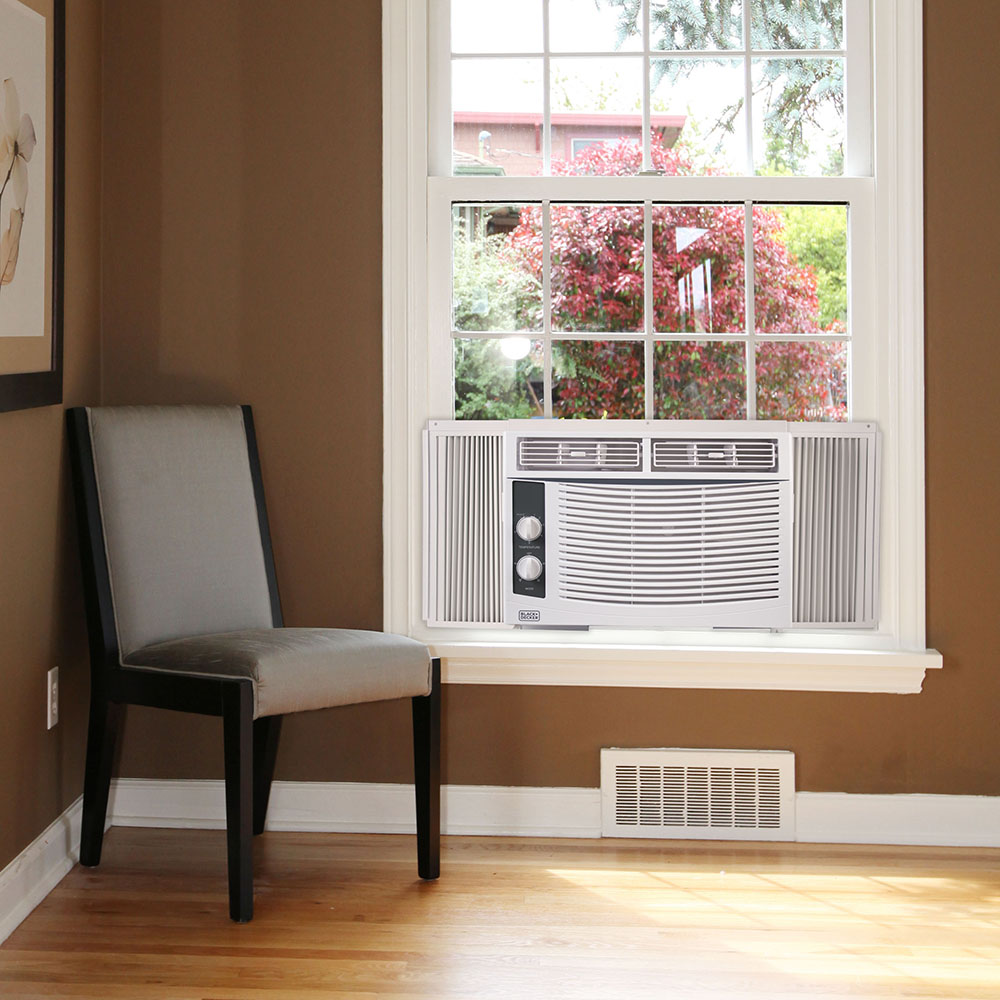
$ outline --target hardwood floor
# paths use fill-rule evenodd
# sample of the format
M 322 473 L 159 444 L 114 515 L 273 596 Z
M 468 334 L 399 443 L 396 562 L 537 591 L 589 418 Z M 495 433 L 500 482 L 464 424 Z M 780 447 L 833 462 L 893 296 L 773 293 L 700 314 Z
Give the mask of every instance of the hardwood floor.
M 441 881 L 423 884 L 416 877 L 415 843 L 412 837 L 269 833 L 256 840 L 256 919 L 242 927 L 227 920 L 224 833 L 115 828 L 108 835 L 100 869 L 75 869 L 0 948 L 0 996 L 23 998 L 61 997 L 226 1000 L 372 1000 L 453 1000 L 721 998 L 1000 998 L 1000 850 L 469 838 L 444 837 Z

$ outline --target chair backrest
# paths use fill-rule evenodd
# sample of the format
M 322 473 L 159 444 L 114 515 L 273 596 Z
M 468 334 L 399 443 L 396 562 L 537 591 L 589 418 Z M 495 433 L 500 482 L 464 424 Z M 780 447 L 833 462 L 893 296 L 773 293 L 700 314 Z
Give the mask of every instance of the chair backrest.
M 96 598 L 110 603 L 115 636 L 103 635 L 104 649 L 110 651 L 112 638 L 119 657 L 156 642 L 193 635 L 281 625 L 251 414 L 248 407 L 198 406 L 79 408 L 68 412 L 81 531 L 88 534 Z M 91 628 L 97 618 L 106 634 L 111 625 L 105 606 L 103 616 L 91 609 Z

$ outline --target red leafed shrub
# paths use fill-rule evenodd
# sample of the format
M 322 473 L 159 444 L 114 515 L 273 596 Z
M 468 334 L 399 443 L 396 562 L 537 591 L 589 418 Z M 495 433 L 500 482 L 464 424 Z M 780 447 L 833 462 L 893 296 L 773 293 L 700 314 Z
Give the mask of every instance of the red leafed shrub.
M 746 415 L 746 366 L 742 342 L 702 339 L 745 330 L 744 209 L 740 204 L 715 206 L 658 206 L 653 208 L 653 326 L 656 333 L 689 334 L 684 340 L 658 342 L 653 353 L 654 416 L 685 418 L 739 418 Z M 636 341 L 574 339 L 555 342 L 553 407 L 555 416 L 631 418 L 643 417 L 643 345 L 637 340 L 643 329 L 643 206 L 598 204 L 551 206 L 551 273 L 553 333 L 636 333 Z M 844 378 L 846 348 L 840 343 L 778 341 L 761 346 L 756 362 L 757 417 L 775 419 L 845 419 L 846 413 Z M 759 207 L 754 210 L 755 325 L 759 333 L 802 335 L 841 330 L 819 327 L 816 275 L 811 267 L 801 266 L 787 250 L 781 211 Z M 641 149 L 633 142 L 589 146 L 572 161 L 552 164 L 554 172 L 566 174 L 636 175 L 641 168 Z M 528 205 L 506 244 L 504 255 L 542 284 L 542 209 Z M 653 166 L 671 176 L 700 173 L 680 152 L 653 144 Z M 527 328 L 539 328 L 537 298 L 520 317 Z

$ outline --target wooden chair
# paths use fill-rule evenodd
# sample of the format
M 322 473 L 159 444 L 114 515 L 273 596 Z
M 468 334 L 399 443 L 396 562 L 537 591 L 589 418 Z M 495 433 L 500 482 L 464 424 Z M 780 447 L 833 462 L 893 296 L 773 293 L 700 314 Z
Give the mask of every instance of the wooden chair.
M 283 628 L 252 415 L 249 407 L 167 406 L 153 407 L 72 408 L 67 413 L 72 475 L 78 517 L 92 670 L 92 684 L 82 817 L 81 864 L 95 867 L 100 861 L 112 766 L 124 705 L 135 704 L 223 717 L 230 916 L 243 923 L 253 916 L 252 835 L 263 832 L 283 715 L 292 712 L 404 697 L 412 698 L 419 877 L 434 880 L 439 873 L 440 728 L 440 666 L 424 645 L 405 637 L 367 630 Z

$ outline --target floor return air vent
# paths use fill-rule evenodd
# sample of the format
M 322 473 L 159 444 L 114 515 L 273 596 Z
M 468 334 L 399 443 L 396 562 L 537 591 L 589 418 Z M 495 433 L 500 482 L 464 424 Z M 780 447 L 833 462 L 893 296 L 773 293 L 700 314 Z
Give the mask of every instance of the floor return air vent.
M 795 840 L 794 754 L 788 751 L 645 749 L 601 749 L 602 836 L 613 837 L 772 841 Z

